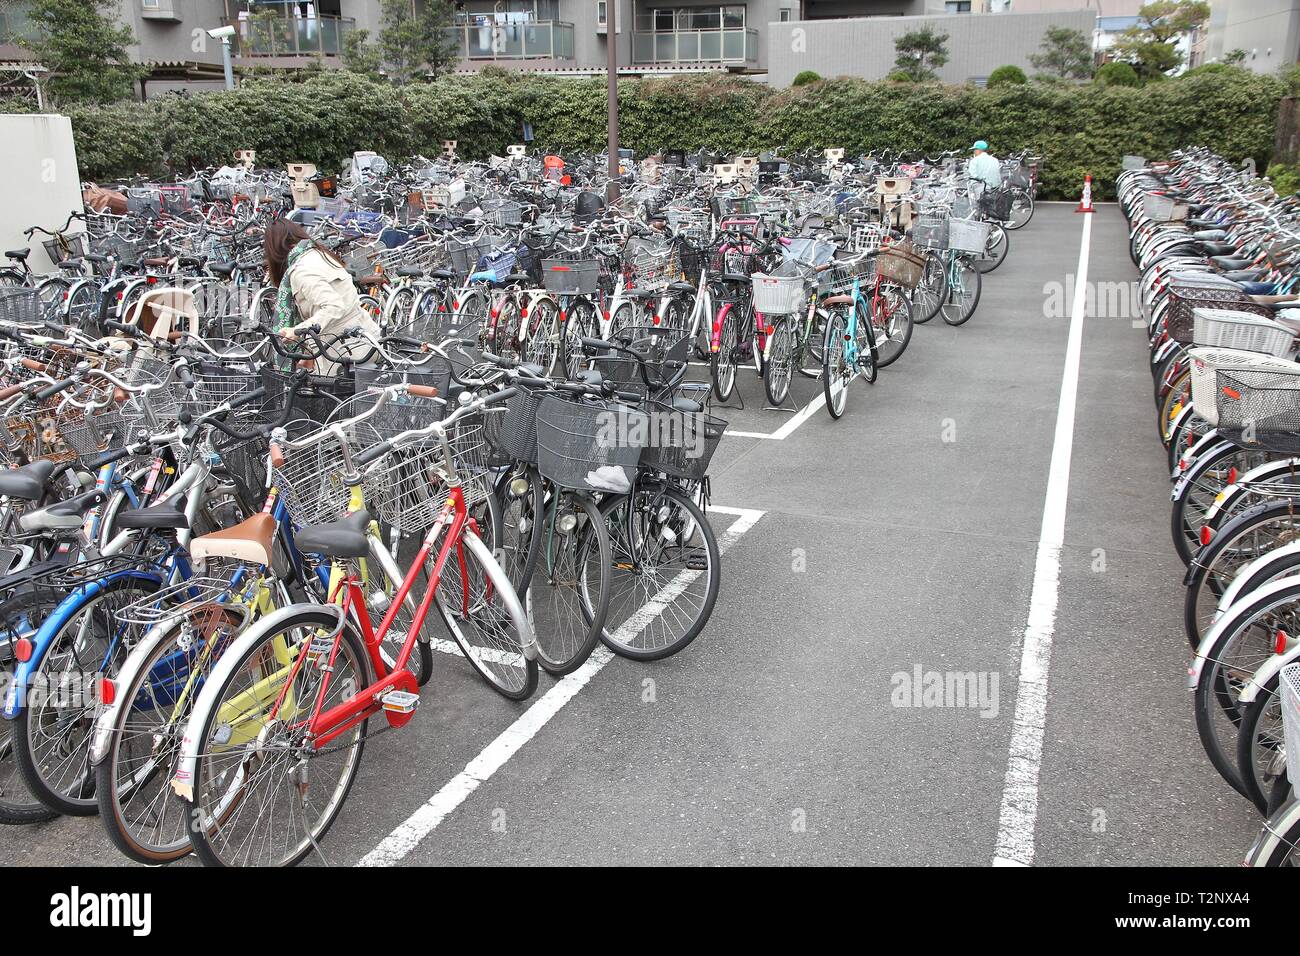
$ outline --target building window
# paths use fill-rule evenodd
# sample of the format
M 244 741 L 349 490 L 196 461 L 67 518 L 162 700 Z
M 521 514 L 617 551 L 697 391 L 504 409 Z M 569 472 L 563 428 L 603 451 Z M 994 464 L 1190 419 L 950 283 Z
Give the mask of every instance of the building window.
M 779 22 L 789 22 L 791 19 L 791 10 L 788 8 L 783 8 L 779 10 Z
M 704 30 L 739 29 L 745 27 L 746 7 L 742 5 L 689 8 L 666 8 L 638 9 L 636 15 L 636 30 L 643 32 L 667 33 Z
M 971 4 L 970 0 L 949 0 L 945 4 L 945 11 L 948 13 L 971 13 Z
M 142 7 L 149 9 L 158 9 L 160 0 L 142 0 Z
M 607 0 L 598 0 L 596 7 L 597 25 L 600 27 L 607 27 L 608 23 Z

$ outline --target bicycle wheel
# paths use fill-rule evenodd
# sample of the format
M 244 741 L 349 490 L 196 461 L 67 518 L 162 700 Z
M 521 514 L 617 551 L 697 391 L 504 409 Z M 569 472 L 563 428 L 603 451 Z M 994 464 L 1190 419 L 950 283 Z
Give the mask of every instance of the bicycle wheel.
M 112 679 L 126 655 L 123 626 L 114 618 L 117 611 L 157 590 L 158 585 L 141 579 L 127 578 L 111 581 L 93 595 L 80 597 L 77 604 L 67 608 L 67 618 L 54 634 L 40 663 L 30 676 L 31 686 L 41 688 L 43 693 L 30 695 L 13 723 L 12 738 L 17 762 L 29 791 L 47 807 L 65 815 L 93 815 L 99 809 L 94 794 L 94 776 L 89 763 L 89 746 L 98 704 L 95 691 L 101 678 Z
M 939 312 L 949 326 L 959 326 L 965 323 L 974 313 L 978 305 L 982 290 L 982 275 L 968 255 L 958 255 L 946 279 L 947 290 Z
M 1175 422 L 1184 408 L 1191 404 L 1191 370 L 1188 366 L 1178 374 L 1170 384 L 1160 400 L 1157 424 L 1160 440 L 1167 445 L 1171 441 Z
M 710 373 L 714 394 L 721 403 L 729 400 L 735 387 L 737 364 L 737 355 L 739 348 L 739 330 L 737 312 L 733 303 L 728 302 L 721 305 L 717 321 L 720 325 L 718 348 L 710 357 Z
M 826 408 L 833 419 L 838 419 L 844 414 L 847 400 L 847 387 L 857 373 L 847 359 L 845 342 L 847 321 L 841 307 L 835 307 L 828 315 L 823 342 L 822 382 Z
M 1004 225 L 1006 229 L 1014 231 L 1024 227 L 1032 218 L 1035 211 L 1035 201 L 1031 190 L 1013 190 L 1013 200 L 1010 218 Z
M 878 347 L 878 341 L 868 314 L 868 306 L 865 300 L 858 298 L 854 304 L 857 315 L 855 326 L 855 337 L 857 373 L 869 384 L 874 384 L 877 378 L 880 365 Z
M 798 320 L 794 317 L 782 315 L 774 318 L 771 332 L 769 336 L 767 360 L 764 364 L 763 375 L 764 388 L 768 400 L 772 405 L 779 406 L 789 394 L 790 384 L 793 373 L 793 362 L 796 338 L 795 324 Z
M 1246 473 L 1256 466 L 1270 460 L 1270 453 L 1241 447 L 1225 442 L 1217 448 L 1208 450 L 1190 466 L 1182 483 L 1177 487 L 1171 510 L 1171 534 L 1176 552 L 1185 565 L 1191 561 L 1192 556 L 1201 546 L 1201 529 L 1208 511 L 1216 504 L 1218 495 L 1238 476 Z
M 587 660 L 600 638 L 609 607 L 613 560 L 610 540 L 600 510 L 585 494 L 552 492 L 539 531 L 538 556 L 528 595 L 529 613 L 537 638 L 539 664 L 555 676 L 570 673 Z M 588 561 L 594 561 L 600 572 L 593 581 L 584 574 Z
M 518 338 L 520 320 L 520 311 L 513 298 L 508 295 L 499 307 L 495 326 L 490 344 L 491 350 L 500 356 L 509 360 L 523 361 Z
M 412 286 L 398 286 L 390 293 L 383 307 L 383 315 L 382 320 L 384 328 L 390 331 L 407 325 L 412 319 L 418 291 Z
M 538 676 L 536 644 L 526 613 L 509 579 L 480 537 L 466 529 L 452 547 L 450 555 L 437 586 L 435 601 L 445 625 L 471 665 L 494 690 L 510 699 L 523 700 L 535 692 Z
M 651 484 L 639 486 L 634 495 L 619 497 L 601 504 L 601 512 L 612 543 L 614 568 L 608 612 L 600 639 L 620 656 L 642 661 L 664 659 L 684 649 L 703 631 L 714 609 L 721 582 L 721 554 L 709 520 L 694 500 L 673 486 Z M 599 575 L 598 556 L 593 551 L 584 564 L 584 581 Z
M 356 777 L 369 721 L 364 719 L 319 748 L 307 740 L 307 719 L 314 710 L 327 674 L 311 657 L 295 668 L 299 656 L 319 652 L 312 644 L 337 630 L 337 618 L 324 608 L 304 607 L 245 646 L 230 651 L 239 655 L 219 685 L 206 686 L 186 731 L 198 745 L 193 772 L 193 799 L 184 816 L 196 855 L 206 866 L 292 866 L 306 857 L 332 826 Z M 339 704 L 374 680 L 362 641 L 350 626 L 343 627 L 320 712 Z
M 870 307 L 872 328 L 877 351 L 876 366 L 882 368 L 894 363 L 905 351 L 911 339 L 913 328 L 913 310 L 912 303 L 900 287 L 892 285 L 881 285 L 879 298 L 872 298 Z
M 1238 772 L 1245 786 L 1246 795 L 1264 815 L 1269 812 L 1269 794 L 1277 781 L 1278 772 L 1286 767 L 1278 759 L 1284 748 L 1284 735 L 1282 721 L 1282 702 L 1278 694 L 1278 678 L 1274 674 L 1257 693 L 1255 699 L 1242 710 L 1237 739 L 1237 758 Z
M 942 255 L 932 252 L 927 255 L 921 281 L 912 293 L 913 319 L 914 324 L 923 324 L 928 322 L 938 314 L 944 302 L 947 291 L 947 272 Z
M 560 310 L 558 304 L 549 298 L 542 298 L 534 302 L 525 321 L 520 352 L 520 360 L 541 366 L 547 376 L 553 375 L 561 354 L 560 337 L 561 333 Z
M 497 552 L 500 562 L 521 600 L 527 595 L 540 550 L 541 535 L 537 533 L 544 519 L 544 505 L 542 481 L 533 469 L 521 468 L 512 473 L 508 473 L 495 490 L 501 526 L 497 539 Z
M 1194 693 L 1194 712 L 1198 734 L 1208 757 L 1221 775 L 1238 792 L 1247 795 L 1246 785 L 1238 770 L 1237 741 L 1242 715 L 1239 699 L 1241 691 L 1261 665 L 1274 654 L 1277 630 L 1294 628 L 1297 622 L 1296 605 L 1300 595 L 1300 583 L 1276 593 L 1239 603 L 1230 619 L 1224 622 L 1213 645 L 1204 652 L 1204 662 Z
M 146 865 L 171 862 L 192 852 L 185 804 L 175 799 L 170 785 L 180 754 L 180 746 L 192 709 L 203 685 L 242 624 L 238 612 L 209 603 L 165 625 L 141 647 L 123 667 L 123 674 L 132 675 L 118 687 L 120 706 L 105 757 L 95 768 L 96 794 L 100 815 L 110 840 L 126 857 Z
M 18 767 L 12 739 L 13 722 L 0 719 L 0 824 L 28 824 L 53 819 L 57 814 L 34 796 L 28 788 Z M 16 662 L 12 654 L 14 645 L 19 639 L 32 637 L 39 626 L 61 601 L 57 595 L 42 596 L 34 591 L 8 596 L 0 604 L 0 670 L 11 674 Z
M 984 251 L 975 261 L 976 269 L 983 274 L 988 274 L 997 269 L 1005 260 L 1009 251 L 1009 237 L 1006 230 L 999 223 L 993 223 L 990 232 Z
M 578 298 L 570 303 L 567 312 L 559 342 L 560 353 L 558 362 L 559 374 L 566 378 L 575 378 L 586 358 L 585 349 L 581 342 L 584 337 L 599 337 L 599 318 L 595 306 L 586 298 Z

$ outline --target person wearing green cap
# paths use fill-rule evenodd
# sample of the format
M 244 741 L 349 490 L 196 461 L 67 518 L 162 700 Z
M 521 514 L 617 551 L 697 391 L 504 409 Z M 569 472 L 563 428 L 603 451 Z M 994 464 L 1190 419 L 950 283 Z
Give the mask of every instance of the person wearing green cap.
M 998 160 L 987 152 L 988 146 L 987 142 L 983 140 L 976 141 L 971 150 L 973 154 L 967 165 L 967 174 L 972 183 L 977 183 L 981 186 L 974 194 L 976 199 L 987 191 L 1000 188 L 1002 181 L 1000 166 Z

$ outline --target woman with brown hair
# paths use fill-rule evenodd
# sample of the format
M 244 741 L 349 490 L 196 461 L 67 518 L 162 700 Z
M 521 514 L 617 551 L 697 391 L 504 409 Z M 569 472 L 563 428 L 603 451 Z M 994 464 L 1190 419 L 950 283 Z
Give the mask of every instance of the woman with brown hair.
M 264 254 L 267 282 L 278 286 L 275 325 L 281 336 L 293 340 L 305 326 L 316 325 L 322 335 L 334 336 L 353 328 L 362 327 L 376 340 L 380 334 L 379 327 L 363 309 L 351 275 L 333 252 L 311 238 L 301 225 L 280 218 L 267 227 L 264 239 Z M 316 362 L 315 373 L 325 375 L 335 374 L 337 363 L 322 359 Z M 370 350 L 363 342 L 340 344 L 339 349 L 360 355 Z

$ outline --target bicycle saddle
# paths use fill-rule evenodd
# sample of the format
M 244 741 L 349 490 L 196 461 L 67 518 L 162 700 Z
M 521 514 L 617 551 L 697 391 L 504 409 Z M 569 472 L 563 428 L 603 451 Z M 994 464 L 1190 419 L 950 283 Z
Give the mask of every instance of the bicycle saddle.
M 226 262 L 208 263 L 207 268 L 210 273 L 221 278 L 229 279 L 233 274 L 237 267 L 237 263 L 231 261 Z
M 1228 232 L 1222 229 L 1208 228 L 1203 230 L 1199 230 L 1192 233 L 1192 237 L 1198 241 L 1211 242 L 1222 242 L 1227 238 Z
M 172 529 L 189 528 L 188 521 L 184 513 L 185 501 L 184 496 L 166 500 L 144 508 L 126 509 L 119 513 L 116 522 L 121 529 Z
M 502 283 L 513 283 L 528 284 L 532 283 L 531 277 L 525 274 L 519 273 L 511 273 L 502 280 Z
M 44 495 L 45 485 L 56 467 L 56 463 L 49 460 L 39 460 L 30 464 L 14 469 L 0 471 L 0 495 L 28 501 L 38 500 Z
M 418 278 L 424 276 L 424 270 L 418 267 L 412 266 L 403 266 L 396 269 L 396 274 L 401 277 L 412 278 Z
M 58 265 L 59 269 L 71 271 L 80 271 L 83 263 L 82 258 L 71 258 L 61 261 Z
M 360 558 L 369 555 L 368 527 L 372 519 L 368 511 L 360 510 L 341 520 L 324 524 L 305 527 L 295 535 L 295 542 L 300 552 L 317 554 L 330 558 Z
M 723 281 L 727 282 L 747 284 L 751 281 L 749 276 L 742 273 L 728 272 L 724 272 L 722 276 Z
M 1231 243 L 1219 242 L 1200 242 L 1196 244 L 1204 255 L 1214 257 L 1232 256 L 1239 251 L 1239 247 Z
M 1261 270 L 1240 269 L 1221 272 L 1219 276 L 1235 283 L 1260 281 L 1260 277 L 1264 274 Z
M 25 261 L 31 252 L 29 247 L 5 252 L 5 256 L 10 259 L 18 261 Z
M 693 293 L 696 289 L 691 283 L 684 281 L 676 281 L 669 284 L 668 290 L 674 292 Z
M 276 519 L 270 514 L 258 513 L 231 527 L 195 538 L 190 544 L 190 555 L 196 563 L 205 561 L 208 557 L 225 557 L 267 566 L 272 564 L 273 543 L 277 527 Z
M 356 285 L 363 287 L 374 287 L 382 285 L 387 282 L 387 277 L 382 274 L 375 274 L 354 279 Z
M 89 511 L 106 499 L 107 495 L 102 489 L 95 489 L 22 515 L 18 520 L 22 529 L 28 532 L 75 529 L 80 527 Z
M 436 280 L 451 280 L 453 277 L 453 272 L 447 268 L 437 268 L 428 273 L 429 278 Z
M 657 298 L 660 294 L 660 290 L 637 288 L 632 288 L 624 291 L 624 295 L 631 300 Z

